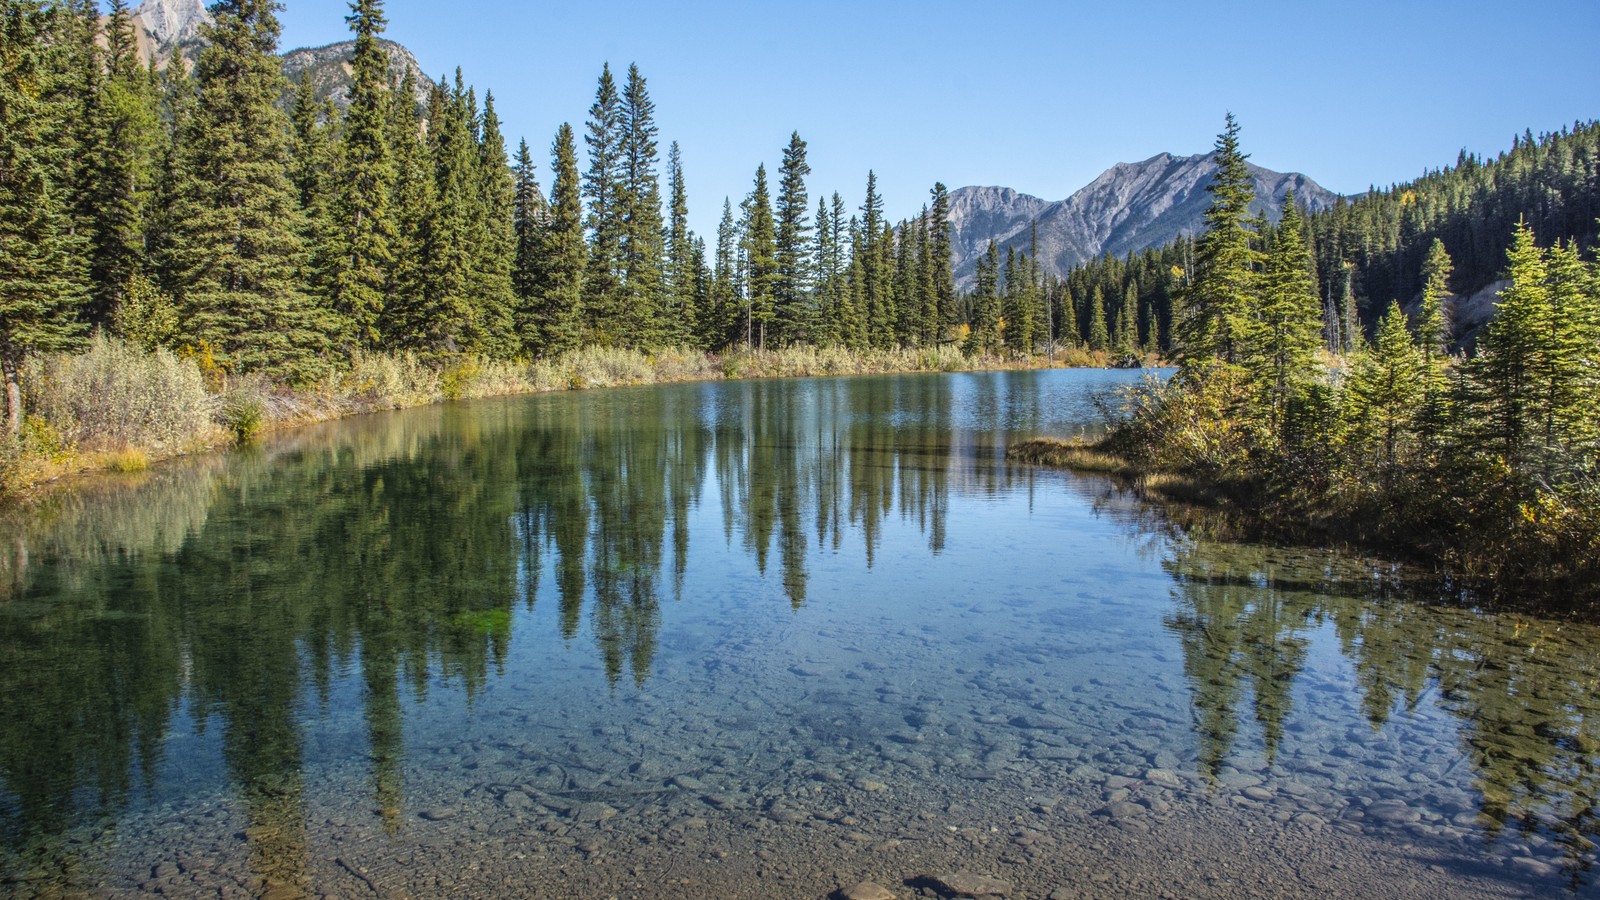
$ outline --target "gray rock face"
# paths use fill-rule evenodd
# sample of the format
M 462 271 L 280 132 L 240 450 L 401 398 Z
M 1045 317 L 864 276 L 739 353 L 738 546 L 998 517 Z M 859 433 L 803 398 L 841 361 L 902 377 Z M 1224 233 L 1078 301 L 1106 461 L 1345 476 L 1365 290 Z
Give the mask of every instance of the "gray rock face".
M 1003 255 L 1007 249 L 1029 250 L 1037 223 L 1038 256 L 1044 271 L 1063 276 L 1071 267 L 1106 253 L 1118 256 L 1169 242 L 1180 235 L 1199 232 L 1210 197 L 1206 190 L 1217 168 L 1211 155 L 1179 157 L 1164 153 L 1138 163 L 1115 165 L 1066 200 L 1052 202 L 1000 187 L 963 187 L 950 193 L 955 273 L 960 288 L 972 287 L 976 262 L 993 239 Z M 1292 189 L 1301 206 L 1315 212 L 1332 206 L 1338 197 L 1302 174 L 1279 173 L 1246 164 L 1256 182 L 1256 197 L 1250 208 L 1275 220 L 1285 193 Z
M 141 51 L 154 57 L 159 65 L 163 66 L 177 53 L 184 55 L 191 66 L 201 47 L 200 26 L 214 22 L 204 0 L 145 0 L 132 13 L 136 37 Z
M 174 56 L 183 55 L 191 71 L 204 44 L 199 28 L 214 22 L 204 0 L 146 0 L 132 12 L 140 52 L 152 57 L 160 68 L 166 66 Z M 319 47 L 295 49 L 283 55 L 285 75 L 294 83 L 304 74 L 311 78 L 318 100 L 329 99 L 342 110 L 348 107 L 349 93 L 353 83 L 351 65 L 354 49 L 354 40 Z M 417 103 L 426 103 L 430 80 L 412 53 L 401 44 L 379 39 L 388 54 L 390 76 L 398 82 L 407 70 L 415 76 Z
M 356 43 L 352 40 L 314 48 L 300 48 L 284 54 L 284 73 L 291 83 L 297 83 L 303 75 L 310 78 L 318 100 L 329 99 L 341 110 L 348 109 L 350 91 L 353 86 L 352 62 Z M 398 83 L 409 70 L 415 79 L 415 94 L 418 104 L 426 103 L 431 79 L 423 70 L 413 54 L 405 47 L 394 42 L 380 39 L 379 44 L 389 53 L 389 78 Z

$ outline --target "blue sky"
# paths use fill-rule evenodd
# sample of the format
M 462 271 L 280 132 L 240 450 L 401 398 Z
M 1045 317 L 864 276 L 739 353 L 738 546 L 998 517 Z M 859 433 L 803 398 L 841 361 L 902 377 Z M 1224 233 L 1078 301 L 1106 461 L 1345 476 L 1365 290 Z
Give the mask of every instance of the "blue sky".
M 778 4 L 729 2 L 514 2 L 510 0 L 388 0 L 389 37 L 407 45 L 435 78 L 460 65 L 468 82 L 493 91 L 510 141 L 527 138 L 547 191 L 549 142 L 563 120 L 581 130 L 604 61 L 620 74 L 634 61 L 647 77 L 665 147 L 677 139 L 683 151 L 693 227 L 711 238 L 725 195 L 737 202 L 748 191 L 758 162 L 775 171 L 792 130 L 809 143 L 811 199 L 838 190 L 852 208 L 860 205 L 868 169 L 875 169 L 891 217 L 915 215 L 932 185 L 999 184 L 1052 200 L 1064 198 L 1114 163 L 1208 150 L 1229 109 L 1242 121 L 1244 149 L 1267 168 L 1302 172 L 1334 191 L 1355 192 L 1405 179 L 1454 161 L 1459 150 L 1496 153 L 1526 128 L 1541 132 L 1600 115 L 1600 0 L 1545 0 L 1524 4 L 1462 0 L 1211 2 L 965 2 L 878 0 Z M 285 0 L 283 49 L 347 39 L 344 0 Z

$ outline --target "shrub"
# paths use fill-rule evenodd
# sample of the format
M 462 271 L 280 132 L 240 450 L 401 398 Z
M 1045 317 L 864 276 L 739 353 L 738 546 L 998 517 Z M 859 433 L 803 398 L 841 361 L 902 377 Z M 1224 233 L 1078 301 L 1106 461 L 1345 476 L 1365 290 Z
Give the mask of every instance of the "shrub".
M 267 416 L 266 384 L 259 380 L 245 380 L 238 383 L 222 397 L 219 412 L 219 422 L 232 436 L 236 444 L 246 444 L 258 437 L 266 424 Z
M 197 365 L 160 348 L 149 352 L 98 333 L 82 354 L 52 354 L 32 358 L 27 366 L 28 404 L 35 413 L 56 430 L 62 440 L 85 450 L 115 449 L 132 446 L 163 450 L 179 449 L 204 439 L 209 429 L 212 406 Z

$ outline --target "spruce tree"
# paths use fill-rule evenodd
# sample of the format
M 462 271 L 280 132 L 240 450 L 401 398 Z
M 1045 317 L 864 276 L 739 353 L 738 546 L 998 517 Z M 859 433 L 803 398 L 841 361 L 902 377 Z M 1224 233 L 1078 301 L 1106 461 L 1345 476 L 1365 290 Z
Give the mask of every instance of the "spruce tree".
M 453 90 L 443 78 L 430 90 L 426 146 L 432 180 L 421 236 L 420 294 L 399 325 L 401 345 L 432 354 L 455 354 L 481 349 L 473 345 L 476 309 L 471 292 L 474 261 L 473 220 L 479 194 L 477 147 L 472 135 L 472 116 L 468 97 L 459 75 Z
M 1087 345 L 1090 350 L 1098 352 L 1109 349 L 1110 342 L 1105 311 L 1105 299 L 1102 287 L 1097 284 L 1093 289 L 1089 302 L 1089 321 Z
M 520 343 L 516 336 L 515 319 L 516 302 L 512 284 L 515 249 L 514 221 L 515 186 L 492 93 L 486 93 L 482 115 L 478 118 L 480 139 L 477 145 L 476 162 L 477 188 L 474 199 L 471 238 L 474 251 L 469 289 L 475 305 L 473 348 L 497 358 L 510 358 L 518 352 Z
M 0 10 L 0 370 L 5 386 L 6 434 L 15 435 L 22 423 L 21 363 L 28 352 L 70 349 L 81 337 L 75 319 L 87 296 L 86 287 L 72 257 L 68 235 L 72 227 L 65 196 L 65 183 L 55 175 L 45 111 L 40 100 L 40 86 L 45 77 L 41 56 L 51 13 L 36 3 L 11 1 Z
M 289 173 L 288 121 L 277 103 L 286 85 L 275 49 L 280 30 L 271 0 L 223 0 L 210 7 L 216 24 L 201 27 L 207 43 L 197 65 L 198 101 L 182 135 L 178 164 L 181 182 L 176 191 L 172 256 L 187 340 L 211 353 L 223 367 L 240 371 L 263 370 L 294 380 L 312 377 L 324 368 L 320 357 L 327 344 L 328 320 L 301 289 L 300 274 L 304 265 L 303 222 Z
M 618 195 L 621 173 L 622 110 L 614 79 L 606 63 L 599 79 L 595 100 L 590 109 L 585 140 L 589 152 L 590 164 L 583 183 L 583 196 L 590 201 L 586 225 L 590 243 L 590 251 L 584 280 L 584 308 L 590 331 L 598 343 L 609 345 L 620 341 L 622 248 L 626 225 L 622 217 L 623 206 Z
M 1241 362 L 1245 365 L 1267 409 L 1269 422 L 1275 427 L 1281 425 L 1296 384 L 1304 381 L 1311 369 L 1320 340 L 1322 322 L 1310 254 L 1303 237 L 1304 221 L 1290 192 L 1284 198 L 1281 222 L 1274 234 L 1258 284 L 1259 294 L 1252 317 L 1235 322 Z
M 105 79 L 93 126 L 93 149 L 87 161 L 90 169 L 88 240 L 89 250 L 88 272 L 93 301 L 86 317 L 92 323 L 105 322 L 123 296 L 130 278 L 143 267 L 145 251 L 145 223 L 157 176 L 157 156 L 161 141 L 161 128 L 157 113 L 158 96 L 149 72 L 140 63 L 134 40 L 132 21 L 123 0 L 112 0 L 106 23 Z
M 1003 309 L 1004 325 L 1003 337 L 1005 347 L 1015 354 L 1023 355 L 1031 353 L 1033 348 L 1035 323 L 1032 270 L 1028 256 L 1016 253 L 1013 247 L 1008 252 L 1005 268 L 1004 280 L 1005 284 Z
M 537 288 L 540 351 L 546 358 L 576 349 L 581 344 L 583 323 L 583 279 L 587 262 L 575 135 L 570 125 L 565 123 L 559 129 L 552 147 L 553 184 L 550 198 L 548 223 L 543 230 L 541 280 Z
M 1379 323 L 1375 346 L 1357 356 L 1345 388 L 1342 409 L 1345 431 L 1342 438 L 1362 475 L 1376 469 L 1384 486 L 1389 486 L 1414 441 L 1422 392 L 1423 357 L 1407 330 L 1405 316 L 1395 302 Z
M 876 348 L 888 347 L 893 340 L 891 300 L 890 296 L 892 271 L 886 263 L 883 240 L 883 199 L 878 192 L 875 172 L 869 171 L 865 199 L 861 207 L 861 241 L 858 252 L 862 266 L 861 286 L 869 345 Z
M 635 65 L 630 65 L 620 104 L 618 153 L 619 171 L 617 198 L 622 229 L 619 250 L 621 261 L 621 292 L 617 333 L 624 343 L 645 348 L 658 343 L 663 298 L 663 215 L 658 172 L 657 128 L 654 121 L 654 102 L 649 98 L 646 81 Z
M 747 271 L 745 305 L 745 342 L 758 348 L 765 349 L 768 332 L 775 318 L 775 290 L 778 272 L 775 228 L 765 166 L 758 166 L 752 192 L 743 203 L 742 236 L 741 247 L 745 256 Z
M 970 355 L 992 353 L 999 344 L 1000 313 L 999 280 L 999 258 L 997 245 L 991 240 L 984 255 L 977 264 L 976 279 L 972 302 L 970 329 L 964 350 Z
M 1122 302 L 1117 313 L 1115 347 L 1117 354 L 1125 359 L 1138 356 L 1139 351 L 1138 328 L 1138 283 L 1131 280 L 1124 289 Z
M 352 66 L 353 83 L 334 169 L 336 173 L 330 206 L 326 277 L 332 305 L 341 317 L 345 342 L 351 346 L 374 346 L 380 341 L 379 324 L 394 261 L 393 254 L 398 232 L 392 201 L 396 178 L 395 153 L 390 144 L 389 105 L 386 96 L 389 58 L 378 38 L 386 26 L 382 0 L 351 0 L 347 23 L 356 36 Z
M 382 344 L 389 347 L 419 347 L 413 324 L 419 321 L 424 313 L 428 262 L 426 255 L 428 235 L 435 202 L 435 181 L 431 154 L 424 137 L 424 119 L 415 98 L 415 77 L 408 68 L 397 86 L 390 93 L 387 107 L 388 143 L 394 154 L 396 177 L 391 198 L 395 228 L 391 265 L 379 321 Z
M 933 200 L 930 212 L 930 248 L 932 264 L 932 276 L 941 332 L 959 324 L 960 318 L 952 267 L 953 255 L 948 193 L 944 184 L 937 182 L 931 190 Z
M 1416 325 L 1416 338 L 1430 364 L 1448 353 L 1453 329 L 1446 315 L 1445 300 L 1450 296 L 1449 283 L 1453 269 L 1453 264 L 1443 242 L 1436 237 L 1430 245 L 1423 269 L 1424 288 Z
M 519 141 L 514 171 L 514 195 L 513 218 L 514 253 L 512 272 L 512 289 L 516 302 L 514 319 L 519 352 L 534 356 L 540 345 L 537 293 L 542 282 L 544 257 L 542 244 L 548 221 L 547 205 L 538 183 L 534 164 L 526 140 Z
M 738 230 L 732 209 L 731 200 L 725 198 L 723 213 L 719 222 L 714 262 L 712 297 L 709 309 L 701 322 L 703 345 L 713 349 L 721 349 L 733 343 L 735 331 L 743 335 L 742 322 L 736 330 L 735 319 L 741 289 L 737 277 Z
M 668 160 L 668 175 L 669 211 L 666 253 L 666 302 L 663 309 L 662 340 L 675 345 L 699 344 L 699 308 L 698 299 L 701 264 L 695 261 L 696 240 L 688 225 L 688 205 L 681 153 L 676 141 L 670 145 Z
M 1239 126 L 1231 113 L 1227 114 L 1225 129 L 1218 137 L 1214 156 L 1218 169 L 1207 189 L 1213 199 L 1205 215 L 1206 229 L 1196 243 L 1195 277 L 1183 294 L 1183 307 L 1178 323 L 1175 352 L 1186 368 L 1213 358 L 1236 363 L 1240 350 L 1236 327 L 1254 314 L 1256 269 L 1261 261 L 1248 207 L 1254 196 L 1254 183 L 1245 164 L 1248 157 L 1239 150 Z
M 811 228 L 807 220 L 809 200 L 804 178 L 812 172 L 806 158 L 807 144 L 795 131 L 785 151 L 780 169 L 780 182 L 776 214 L 776 273 L 774 283 L 774 336 L 781 344 L 812 341 L 812 317 L 810 307 L 811 272 L 807 257 L 808 237 Z

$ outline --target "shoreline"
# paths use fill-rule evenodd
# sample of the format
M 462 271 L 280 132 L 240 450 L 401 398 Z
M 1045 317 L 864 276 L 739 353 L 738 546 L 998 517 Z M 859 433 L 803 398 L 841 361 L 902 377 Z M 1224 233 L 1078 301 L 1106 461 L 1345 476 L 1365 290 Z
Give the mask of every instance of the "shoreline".
M 513 364 L 468 359 L 433 367 L 409 359 L 412 368 L 399 379 L 375 378 L 359 365 L 322 383 L 298 389 L 256 378 L 221 384 L 208 396 L 214 407 L 211 428 L 178 444 L 105 446 L 82 449 L 68 445 L 0 461 L 0 508 L 23 506 L 95 475 L 139 473 L 158 463 L 235 449 L 264 436 L 360 416 L 424 407 L 449 402 L 626 387 L 798 378 L 1067 369 L 1113 368 L 1110 353 L 1071 349 L 1059 352 L 1054 362 L 1042 355 L 1029 357 L 965 356 L 952 349 L 890 350 L 860 352 L 808 347 L 698 354 L 669 348 L 655 351 L 611 350 L 590 347 L 547 361 Z M 230 420 L 239 405 L 254 407 L 249 424 Z M 1145 359 L 1143 368 L 1158 361 Z
M 1469 550 L 1451 543 L 1447 536 L 1415 527 L 1409 540 L 1401 542 L 1367 533 L 1364 529 L 1397 523 L 1360 520 L 1336 509 L 1312 507 L 1305 502 L 1277 495 L 1269 484 L 1222 475 L 1211 479 L 1137 462 L 1107 447 L 1105 441 L 1035 437 L 1007 448 L 1008 460 L 1112 479 L 1141 501 L 1161 505 L 1176 527 L 1188 533 L 1201 524 L 1181 514 L 1186 510 L 1205 515 L 1204 526 L 1220 532 L 1210 536 L 1233 542 L 1258 542 L 1348 552 L 1392 562 L 1410 571 L 1402 580 L 1433 592 L 1438 603 L 1600 622 L 1600 586 L 1578 584 L 1563 578 L 1500 577 L 1494 570 L 1473 572 L 1475 561 Z

